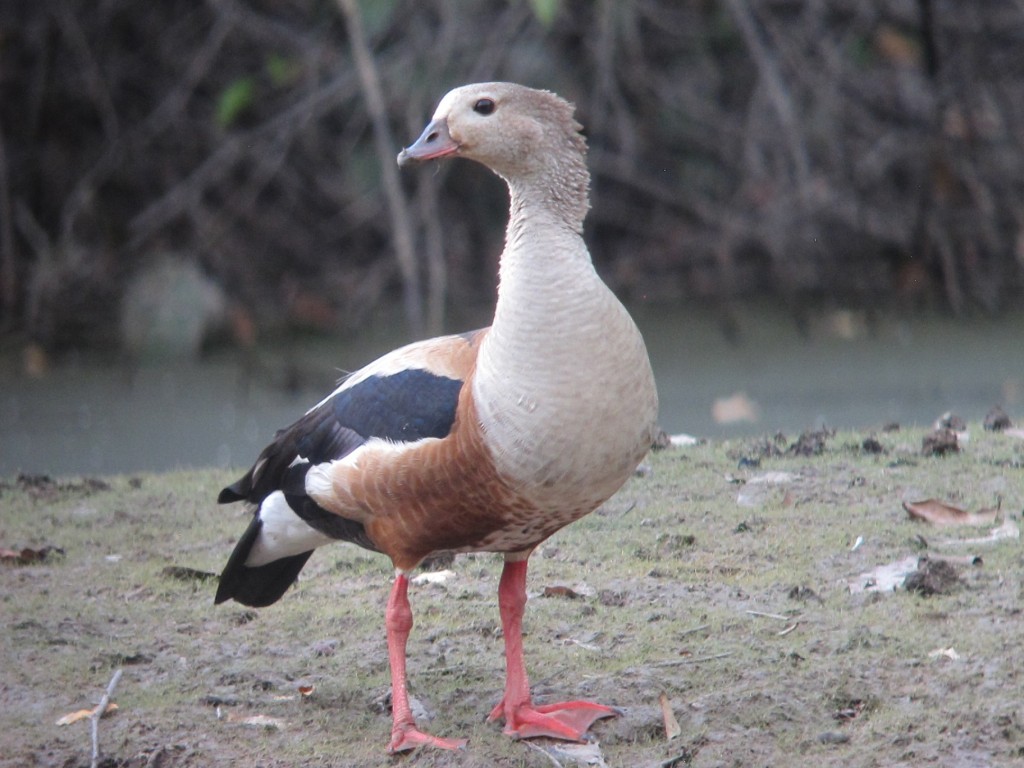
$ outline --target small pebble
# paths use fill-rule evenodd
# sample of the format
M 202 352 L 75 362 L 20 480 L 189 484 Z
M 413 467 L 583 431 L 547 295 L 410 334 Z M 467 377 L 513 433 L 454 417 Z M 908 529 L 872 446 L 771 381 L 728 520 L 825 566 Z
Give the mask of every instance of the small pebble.
M 850 738 L 848 734 L 837 731 L 827 731 L 820 734 L 817 738 L 820 743 L 830 745 L 844 744 L 849 742 Z

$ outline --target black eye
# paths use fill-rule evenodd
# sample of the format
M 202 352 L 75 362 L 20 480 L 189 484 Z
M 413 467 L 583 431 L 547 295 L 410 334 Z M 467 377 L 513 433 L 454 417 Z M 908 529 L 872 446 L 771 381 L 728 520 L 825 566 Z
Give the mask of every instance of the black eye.
M 476 113 L 486 116 L 492 114 L 495 108 L 494 100 L 487 98 L 480 99 L 474 104 L 473 109 Z

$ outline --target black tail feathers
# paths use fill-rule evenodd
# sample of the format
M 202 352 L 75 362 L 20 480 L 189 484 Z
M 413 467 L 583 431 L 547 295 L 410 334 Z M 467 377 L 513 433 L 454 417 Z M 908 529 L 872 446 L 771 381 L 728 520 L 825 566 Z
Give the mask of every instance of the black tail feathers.
M 263 523 L 255 514 L 250 524 L 236 545 L 220 577 L 220 581 L 215 598 L 215 605 L 231 599 L 249 607 L 266 607 L 278 601 L 293 583 L 311 555 L 312 550 L 251 568 L 245 564 L 250 552 L 260 533 Z

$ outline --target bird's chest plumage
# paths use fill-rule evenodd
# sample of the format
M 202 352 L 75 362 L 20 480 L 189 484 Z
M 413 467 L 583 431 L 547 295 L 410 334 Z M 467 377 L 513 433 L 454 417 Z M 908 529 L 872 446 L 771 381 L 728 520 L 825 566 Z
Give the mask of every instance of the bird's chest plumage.
M 568 523 L 598 506 L 621 486 L 651 445 L 656 417 L 657 399 L 647 355 L 641 338 L 632 321 L 611 294 L 602 290 L 583 309 L 568 313 L 565 320 L 536 334 L 515 336 L 508 342 L 494 329 L 481 351 L 472 386 L 485 443 L 499 473 L 525 497 L 554 515 L 565 515 Z M 536 342 L 516 344 L 516 338 L 544 339 L 541 348 Z
M 345 508 L 367 510 L 363 521 L 369 538 L 401 568 L 411 568 L 424 557 L 440 551 L 481 551 L 514 552 L 531 548 L 562 527 L 592 510 L 593 506 L 559 504 L 552 507 L 539 506 L 522 485 L 499 470 L 486 443 L 471 393 L 466 390 L 460 400 L 458 421 L 450 435 L 443 440 L 425 441 L 397 456 L 386 449 L 367 451 L 357 464 L 337 469 L 334 476 L 335 499 Z

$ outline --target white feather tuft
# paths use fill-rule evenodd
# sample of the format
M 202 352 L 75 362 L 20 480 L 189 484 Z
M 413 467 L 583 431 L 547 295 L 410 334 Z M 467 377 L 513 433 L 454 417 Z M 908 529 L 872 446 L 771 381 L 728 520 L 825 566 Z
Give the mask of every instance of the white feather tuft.
M 289 506 L 282 492 L 278 491 L 268 496 L 260 506 L 259 517 L 263 524 L 261 531 L 246 561 L 248 567 L 258 567 L 282 558 L 300 554 L 332 542 L 335 540 L 316 530 L 300 518 Z

